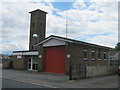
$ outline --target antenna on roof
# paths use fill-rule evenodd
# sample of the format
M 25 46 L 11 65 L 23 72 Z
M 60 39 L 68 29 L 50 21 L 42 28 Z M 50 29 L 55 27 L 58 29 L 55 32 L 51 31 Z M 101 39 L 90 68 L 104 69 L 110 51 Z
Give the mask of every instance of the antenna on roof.
M 66 13 L 66 39 L 67 37 L 68 30 L 68 26 L 67 15 L 67 10 Z

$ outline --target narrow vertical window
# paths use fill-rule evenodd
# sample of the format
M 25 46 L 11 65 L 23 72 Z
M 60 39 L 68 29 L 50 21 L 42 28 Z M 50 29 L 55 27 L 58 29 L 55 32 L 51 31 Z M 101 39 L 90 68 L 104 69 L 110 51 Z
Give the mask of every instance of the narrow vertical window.
M 95 60 L 95 51 L 91 51 L 91 56 L 92 60 Z
M 41 27 L 43 24 L 44 23 L 40 23 Z
M 98 54 L 98 60 L 101 60 L 101 51 L 99 49 Z
M 34 21 L 32 24 L 33 28 L 34 26 Z
M 104 57 L 103 55 L 105 61 L 107 58 L 107 53 L 108 52 L 104 51 Z
M 84 50 L 83 52 L 83 56 L 84 60 L 88 60 L 88 50 Z

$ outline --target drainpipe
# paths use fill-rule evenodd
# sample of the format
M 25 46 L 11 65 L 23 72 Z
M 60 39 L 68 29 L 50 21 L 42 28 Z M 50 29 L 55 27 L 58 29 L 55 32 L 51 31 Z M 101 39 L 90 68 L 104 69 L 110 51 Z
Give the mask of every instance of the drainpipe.
M 70 63 L 69 70 L 69 74 L 70 72 L 69 76 L 69 80 L 72 80 L 72 65 Z
M 69 80 L 72 80 L 72 66 L 70 58 L 70 54 L 67 54 L 67 59 L 69 59 Z

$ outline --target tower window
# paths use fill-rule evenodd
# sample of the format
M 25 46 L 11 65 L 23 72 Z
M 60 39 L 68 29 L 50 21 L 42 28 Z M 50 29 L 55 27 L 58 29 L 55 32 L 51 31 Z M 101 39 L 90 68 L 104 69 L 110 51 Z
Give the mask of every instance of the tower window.
M 43 25 L 43 23 L 40 23 L 40 25 Z
M 32 24 L 33 28 L 34 26 L 34 21 Z

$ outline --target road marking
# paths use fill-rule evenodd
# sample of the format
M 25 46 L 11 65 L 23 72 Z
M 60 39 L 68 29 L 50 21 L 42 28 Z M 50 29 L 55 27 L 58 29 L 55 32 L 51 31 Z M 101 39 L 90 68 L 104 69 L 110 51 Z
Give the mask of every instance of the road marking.
M 39 84 L 26 81 L 14 79 L 10 79 L 8 78 L 2 77 L 3 79 L 14 80 L 20 82 L 31 84 L 39 86 L 41 85 L 42 86 L 50 88 L 57 88 L 59 87 L 54 87 L 49 85 Z

